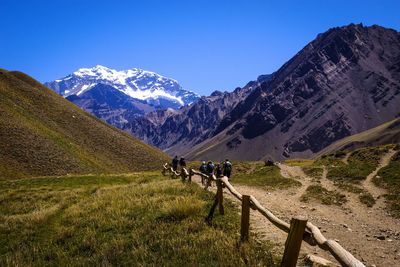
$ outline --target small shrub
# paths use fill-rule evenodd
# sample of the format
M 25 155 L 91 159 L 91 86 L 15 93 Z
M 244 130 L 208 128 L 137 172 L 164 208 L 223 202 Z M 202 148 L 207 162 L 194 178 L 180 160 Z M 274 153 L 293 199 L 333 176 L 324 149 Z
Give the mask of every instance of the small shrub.
M 338 151 L 333 154 L 335 158 L 344 158 L 346 156 L 346 152 L 344 151 Z
M 369 207 L 372 207 L 376 202 L 372 195 L 368 192 L 364 192 L 359 195 L 359 200 L 360 198 L 361 203 L 365 204 Z
M 323 168 L 318 166 L 317 167 L 313 166 L 307 166 L 302 168 L 305 174 L 313 178 L 320 179 L 322 176 L 323 172 Z
M 306 190 L 305 194 L 301 197 L 301 201 L 306 202 L 307 202 L 312 198 L 319 201 L 323 204 L 328 205 L 337 205 L 339 206 L 347 202 L 346 196 L 335 191 L 330 191 L 326 189 L 320 185 L 310 185 Z

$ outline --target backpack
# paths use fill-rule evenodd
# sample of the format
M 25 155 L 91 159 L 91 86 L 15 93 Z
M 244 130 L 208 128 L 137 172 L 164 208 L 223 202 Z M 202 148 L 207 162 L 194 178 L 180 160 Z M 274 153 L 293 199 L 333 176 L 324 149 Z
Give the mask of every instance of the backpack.
M 201 165 L 199 169 L 201 173 L 205 173 L 207 169 L 207 166 L 205 165 Z
M 207 167 L 207 172 L 211 174 L 212 172 L 213 174 L 214 169 L 214 165 L 212 164 L 208 164 Z
M 224 163 L 224 170 L 230 172 L 232 168 L 232 164 L 228 161 Z

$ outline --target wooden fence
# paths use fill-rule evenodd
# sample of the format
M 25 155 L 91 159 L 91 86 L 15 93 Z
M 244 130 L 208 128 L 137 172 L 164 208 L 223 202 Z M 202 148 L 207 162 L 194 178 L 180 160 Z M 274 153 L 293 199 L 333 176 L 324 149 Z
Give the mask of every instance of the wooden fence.
M 249 236 L 249 228 L 250 208 L 259 212 L 278 228 L 289 234 L 285 243 L 284 255 L 281 262 L 281 266 L 288 267 L 292 267 L 296 266 L 297 261 L 302 241 L 304 241 L 313 246 L 317 246 L 326 251 L 330 252 L 342 266 L 357 267 L 365 267 L 365 265 L 357 259 L 349 252 L 343 248 L 340 244 L 333 240 L 325 238 L 317 226 L 316 226 L 303 217 L 296 217 L 292 218 L 290 224 L 278 218 L 270 211 L 261 205 L 255 197 L 250 195 L 243 195 L 236 190 L 229 181 L 227 177 L 217 178 L 213 175 L 207 175 L 192 169 L 188 170 L 183 167 L 180 172 L 175 171 L 165 163 L 162 170 L 163 175 L 170 174 L 172 178 L 181 178 L 182 180 L 191 182 L 194 175 L 199 175 L 206 190 L 214 181 L 217 186 L 217 191 L 214 202 L 206 219 L 207 223 L 211 223 L 216 208 L 218 205 L 219 212 L 222 216 L 224 214 L 223 199 L 223 189 L 225 188 L 236 198 L 242 203 L 241 224 L 241 241 L 244 242 L 248 240 Z

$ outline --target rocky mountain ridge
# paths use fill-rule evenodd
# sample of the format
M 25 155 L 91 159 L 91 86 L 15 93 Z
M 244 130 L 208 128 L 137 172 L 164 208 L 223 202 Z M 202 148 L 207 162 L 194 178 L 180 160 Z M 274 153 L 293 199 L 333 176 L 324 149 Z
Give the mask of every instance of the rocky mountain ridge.
M 192 105 L 173 112 L 159 112 L 131 121 L 127 130 L 149 143 L 157 146 L 172 154 L 184 154 L 191 159 L 221 159 L 225 157 L 236 159 L 282 159 L 290 157 L 310 157 L 330 144 L 342 138 L 368 129 L 393 119 L 400 114 L 400 35 L 397 31 L 374 25 L 369 27 L 352 24 L 347 26 L 333 28 L 319 35 L 276 72 L 264 80 L 252 82 L 230 93 L 216 93 L 201 99 Z
M 130 121 L 135 117 L 144 115 L 149 112 L 161 109 L 170 108 L 177 109 L 183 106 L 188 105 L 196 101 L 200 97 L 196 93 L 183 89 L 176 80 L 162 76 L 156 73 L 136 68 L 132 69 L 119 71 L 99 65 L 92 68 L 82 68 L 63 78 L 51 82 L 45 83 L 45 85 L 81 108 L 114 126 L 121 129 Z
M 260 78 L 256 81 L 250 82 L 242 88 L 238 87 L 232 92 L 227 92 L 215 91 L 209 96 L 204 96 L 192 105 L 183 107 L 178 110 L 169 109 L 152 112 L 141 117 L 136 117 L 122 129 L 131 133 L 140 139 L 150 144 L 170 152 L 171 153 L 186 153 L 185 148 L 193 146 L 202 142 L 215 135 L 218 129 L 217 127 L 220 123 L 234 108 L 238 104 L 246 98 L 254 88 L 258 86 L 263 82 L 271 78 L 271 74 L 258 77 Z

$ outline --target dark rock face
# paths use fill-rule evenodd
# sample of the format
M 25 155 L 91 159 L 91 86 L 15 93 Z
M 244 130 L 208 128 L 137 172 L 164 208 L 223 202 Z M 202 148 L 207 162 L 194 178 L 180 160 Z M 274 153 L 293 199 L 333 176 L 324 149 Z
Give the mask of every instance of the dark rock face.
M 272 75 L 261 76 L 255 81 L 230 93 L 215 92 L 209 97 L 204 97 L 191 106 L 182 108 L 175 113 L 171 112 L 159 119 L 144 117 L 152 126 L 147 128 L 150 132 L 138 129 L 136 120 L 132 121 L 131 132 L 140 138 L 171 153 L 180 152 L 193 159 L 227 157 L 235 159 L 263 159 L 269 157 L 280 159 L 292 156 L 311 156 L 333 142 L 349 135 L 369 129 L 394 118 L 399 114 L 400 100 L 400 35 L 397 31 L 377 26 L 366 27 L 352 24 L 347 26 L 331 29 L 317 37 Z
M 120 91 L 111 86 L 103 84 L 97 84 L 97 85 L 80 95 L 73 95 L 66 97 L 66 99 L 99 118 L 116 127 L 121 128 L 130 120 L 138 116 L 144 115 L 146 112 L 150 112 L 154 110 L 154 108 L 145 102 L 128 96 Z
M 183 107 L 178 110 L 170 110 L 152 112 L 142 117 L 133 118 L 123 129 L 127 131 L 150 144 L 169 151 L 173 152 L 185 153 L 184 149 L 200 143 L 213 136 L 219 131 L 219 126 L 221 122 L 232 110 L 238 103 L 246 98 L 255 86 L 259 86 L 259 82 L 252 82 L 242 88 L 238 88 L 232 93 L 216 91 L 209 96 L 201 98 L 192 105 Z
M 284 153 L 286 150 L 290 156 L 290 152 L 301 152 L 310 149 L 314 154 L 330 144 L 351 134 L 351 126 L 346 123 L 342 118 L 338 118 L 334 121 L 330 120 L 325 122 L 322 126 L 312 129 L 308 134 L 304 135 L 297 139 L 288 142 L 285 146 Z

